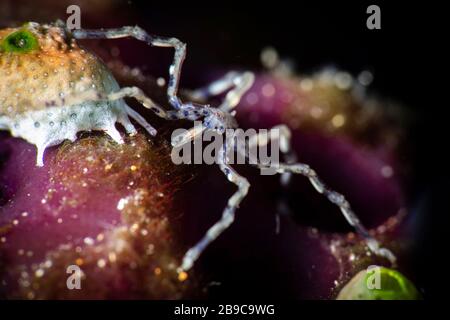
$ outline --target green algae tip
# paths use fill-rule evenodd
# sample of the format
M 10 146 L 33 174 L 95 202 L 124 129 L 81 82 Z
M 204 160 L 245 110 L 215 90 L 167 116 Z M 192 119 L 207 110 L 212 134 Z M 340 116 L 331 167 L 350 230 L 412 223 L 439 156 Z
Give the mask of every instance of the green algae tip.
M 38 41 L 34 34 L 27 30 L 20 30 L 8 35 L 0 44 L 0 50 L 4 52 L 25 53 L 39 49 Z
M 349 281 L 339 293 L 336 300 L 416 300 L 421 299 L 421 296 L 411 281 L 409 280 L 398 271 L 383 267 L 374 267 L 376 268 L 361 271 Z

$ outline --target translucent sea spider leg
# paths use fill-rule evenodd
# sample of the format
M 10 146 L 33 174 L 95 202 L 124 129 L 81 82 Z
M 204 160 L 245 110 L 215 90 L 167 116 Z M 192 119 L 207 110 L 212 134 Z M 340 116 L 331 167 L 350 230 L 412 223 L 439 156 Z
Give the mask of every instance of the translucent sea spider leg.
M 180 270 L 186 271 L 190 269 L 207 246 L 212 242 L 225 230 L 229 227 L 234 220 L 235 211 L 248 192 L 250 185 L 247 179 L 238 174 L 228 163 L 227 152 L 227 146 L 232 145 L 231 140 L 227 139 L 224 145 L 220 150 L 219 155 L 219 165 L 221 170 L 225 175 L 229 181 L 237 185 L 238 189 L 229 199 L 227 205 L 222 214 L 222 218 L 212 226 L 198 243 L 187 251 L 183 258 Z M 206 91 L 210 94 L 219 94 L 235 86 L 232 90 L 228 92 L 223 103 L 219 107 L 221 113 L 226 114 L 236 106 L 240 101 L 242 97 L 252 85 L 254 81 L 254 74 L 250 72 L 238 73 L 234 72 L 215 82 L 209 86 L 213 90 Z M 189 130 L 187 134 L 182 135 L 171 143 L 176 146 L 185 143 L 194 138 L 205 129 L 202 125 L 200 128 L 195 127 Z M 206 106 L 204 110 L 209 110 Z
M 371 236 L 366 228 L 362 224 L 356 215 L 351 209 L 350 205 L 343 195 L 330 189 L 321 181 L 316 172 L 307 165 L 302 163 L 291 163 L 296 160 L 295 154 L 289 155 L 291 151 L 290 142 L 291 133 L 289 128 L 285 125 L 280 125 L 272 128 L 269 135 L 261 134 L 256 135 L 249 140 L 249 150 L 256 145 L 260 146 L 268 144 L 270 139 L 276 138 L 280 140 L 280 151 L 288 154 L 288 160 L 290 163 L 281 163 L 277 166 L 272 166 L 260 164 L 257 166 L 264 168 L 275 168 L 277 172 L 283 175 L 292 173 L 299 174 L 306 176 L 317 191 L 322 194 L 326 195 L 329 200 L 339 207 L 349 224 L 352 225 L 359 234 L 364 237 L 370 250 L 376 254 L 382 256 L 395 263 L 396 258 L 389 250 L 379 247 L 379 243 Z
M 242 200 L 244 199 L 248 192 L 250 185 L 247 179 L 238 174 L 231 166 L 227 164 L 226 149 L 226 144 L 220 149 L 219 156 L 220 161 L 219 165 L 221 170 L 230 182 L 234 183 L 239 188 L 229 199 L 227 205 L 223 211 L 221 219 L 208 229 L 204 237 L 194 246 L 188 250 L 184 256 L 180 267 L 181 271 L 186 271 L 190 269 L 198 258 L 208 245 L 212 242 L 225 230 L 231 225 L 235 217 L 235 212 Z
M 121 136 L 119 131 L 117 130 L 115 126 L 112 126 L 103 130 L 106 132 L 107 136 L 108 134 L 116 143 L 120 144 L 123 144 L 124 142 L 123 138 Z
M 291 147 L 291 137 L 292 135 L 290 129 L 286 125 L 282 124 L 271 128 L 267 135 L 260 133 L 252 137 L 249 141 L 249 150 L 251 150 L 256 146 L 264 146 L 268 144 L 270 140 L 276 139 L 279 141 L 280 151 L 285 155 L 285 159 L 286 163 L 290 164 L 296 162 L 297 158 L 295 153 Z M 288 185 L 292 175 L 292 172 L 284 172 L 281 176 L 281 183 L 284 188 Z
M 194 140 L 202 134 L 207 128 L 202 124 L 204 123 L 200 123 L 200 124 L 195 126 L 184 132 L 173 137 L 172 138 L 171 144 L 174 148 L 178 148 L 185 144 Z
M 125 103 L 125 110 L 127 114 L 146 130 L 149 134 L 154 136 L 157 132 L 155 128 L 148 123 L 140 114 L 133 109 L 127 105 Z M 125 125 L 123 122 L 121 123 L 124 125 Z
M 316 190 L 318 192 L 325 195 L 329 201 L 338 206 L 339 208 L 350 225 L 354 227 L 357 232 L 365 239 L 367 245 L 372 252 L 379 256 L 387 258 L 392 264 L 395 264 L 396 258 L 394 254 L 389 250 L 385 248 L 381 248 L 377 240 L 371 236 L 367 229 L 365 228 L 351 208 L 349 203 L 343 195 L 327 187 L 318 176 L 317 173 L 306 164 L 301 163 L 287 164 L 280 163 L 278 166 L 271 166 L 279 173 L 291 172 L 296 174 L 300 174 L 308 178 Z M 260 165 L 258 166 L 268 168 L 268 166 Z
M 255 77 L 252 72 L 246 72 L 238 74 L 232 78 L 232 82 L 235 87 L 227 93 L 223 102 L 218 108 L 219 109 L 226 112 L 231 111 L 240 101 L 242 97 L 250 88 L 253 85 Z
M 184 119 L 195 120 L 204 115 L 203 110 L 207 110 L 207 107 L 202 107 L 194 106 L 190 104 L 186 104 L 184 109 L 180 110 L 171 110 L 167 111 L 163 109 L 154 102 L 140 89 L 137 87 L 123 87 L 119 91 L 108 94 L 106 97 L 99 99 L 105 99 L 111 101 L 122 99 L 127 97 L 134 98 L 140 102 L 143 106 L 152 111 L 161 118 L 168 120 Z M 127 106 L 125 110 L 129 116 L 136 120 L 140 124 L 152 135 L 156 135 L 156 131 L 144 118 L 131 108 Z
M 233 85 L 233 79 L 238 76 L 238 72 L 234 71 L 229 71 L 222 77 L 205 86 L 205 87 L 200 88 L 187 92 L 187 95 L 194 100 L 206 100 L 210 98 L 221 94 L 230 89 Z
M 285 162 L 289 164 L 295 163 L 297 160 L 297 156 L 295 152 L 291 147 L 291 138 L 292 136 L 291 131 L 288 126 L 282 124 L 271 128 L 267 135 L 261 133 L 254 136 L 249 140 L 249 151 L 258 146 L 264 146 L 275 139 L 279 141 L 280 150 L 284 155 Z M 280 194 L 277 206 L 276 221 L 276 233 L 279 233 L 279 215 L 282 214 L 290 215 L 291 211 L 287 203 L 287 197 L 285 193 Z M 292 177 L 292 172 L 285 172 L 280 175 L 280 183 L 283 188 L 287 190 Z
M 219 108 L 223 110 L 228 110 L 236 106 L 239 101 L 244 93 L 250 88 L 254 81 L 254 77 L 253 73 L 249 72 L 244 72 L 230 71 L 221 78 L 213 82 L 202 88 L 197 89 L 190 92 L 188 94 L 192 99 L 197 100 L 206 100 L 210 98 L 221 94 L 235 87 L 234 93 L 229 93 L 222 104 Z
M 77 39 L 115 39 L 128 37 L 132 37 L 146 43 L 151 46 L 162 47 L 171 47 L 175 49 L 174 59 L 172 64 L 169 69 L 169 79 L 167 93 L 170 104 L 176 109 L 182 109 L 184 106 L 177 95 L 179 84 L 182 65 L 186 55 L 186 44 L 175 38 L 169 37 L 163 37 L 150 35 L 143 29 L 137 26 L 125 26 L 125 27 L 113 29 L 101 29 L 91 30 L 85 29 L 73 30 L 73 36 Z

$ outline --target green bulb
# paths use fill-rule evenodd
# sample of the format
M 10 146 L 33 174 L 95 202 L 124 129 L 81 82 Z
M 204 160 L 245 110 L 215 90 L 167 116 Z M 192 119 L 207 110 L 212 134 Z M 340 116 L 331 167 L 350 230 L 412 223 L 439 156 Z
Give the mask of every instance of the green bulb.
M 36 37 L 35 37 L 33 33 L 27 30 L 19 30 L 7 36 L 0 44 L 0 49 L 4 52 L 27 53 L 31 51 L 38 50 L 39 48 L 38 41 Z
M 410 281 L 400 273 L 398 271 L 382 267 L 376 267 L 376 268 L 359 272 L 356 276 L 352 278 L 340 292 L 336 300 L 416 300 L 421 298 L 419 293 L 411 281 Z

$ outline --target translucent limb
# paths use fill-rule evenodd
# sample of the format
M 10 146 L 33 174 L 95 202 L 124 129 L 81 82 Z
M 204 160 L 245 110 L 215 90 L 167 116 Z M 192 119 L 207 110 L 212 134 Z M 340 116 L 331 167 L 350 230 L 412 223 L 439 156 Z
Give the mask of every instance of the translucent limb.
M 178 110 L 167 111 L 163 109 L 154 102 L 140 89 L 136 87 L 123 87 L 119 91 L 108 94 L 105 99 L 111 101 L 122 99 L 128 97 L 136 99 L 139 102 L 145 107 L 153 112 L 158 116 L 164 119 L 170 120 L 183 119 L 195 120 L 204 115 L 208 114 L 208 107 L 200 107 L 189 104 L 185 104 Z M 125 110 L 129 116 L 136 120 L 139 123 L 152 135 L 156 135 L 156 130 L 140 115 L 127 105 Z
M 371 251 L 377 255 L 388 259 L 393 264 L 395 264 L 396 258 L 394 254 L 388 249 L 380 247 L 379 243 L 375 238 L 371 236 L 367 229 L 365 228 L 351 208 L 349 203 L 343 195 L 327 187 L 318 176 L 317 173 L 306 164 L 301 163 L 291 164 L 285 164 L 281 163 L 277 166 L 271 166 L 279 173 L 291 172 L 296 174 L 300 174 L 308 178 L 311 183 L 316 190 L 318 192 L 325 195 L 329 201 L 338 206 L 348 223 L 355 228 L 355 229 L 365 240 L 367 245 Z
M 246 72 L 239 74 L 233 78 L 233 82 L 234 88 L 227 93 L 225 98 L 222 104 L 218 108 L 223 111 L 227 112 L 235 108 L 240 101 L 242 97 L 250 88 L 253 85 L 255 76 L 252 72 Z
M 190 91 L 188 94 L 193 100 L 207 100 L 212 97 L 219 95 L 230 89 L 234 84 L 234 79 L 238 76 L 238 72 L 234 71 L 231 71 L 226 73 L 223 77 L 207 85 L 207 86 Z
M 294 163 L 297 159 L 295 152 L 291 148 L 291 131 L 286 125 L 282 124 L 271 128 L 268 135 L 264 134 L 258 134 L 252 137 L 249 141 L 249 148 L 250 150 L 256 146 L 264 146 L 268 144 L 270 140 L 277 139 L 279 142 L 280 150 L 285 156 L 285 160 L 287 164 Z M 284 172 L 281 176 L 280 180 L 283 187 L 285 187 L 289 184 L 292 174 L 291 172 Z
M 249 151 L 256 146 L 265 146 L 272 140 L 277 139 L 279 142 L 280 150 L 284 155 L 285 161 L 289 164 L 297 162 L 297 155 L 291 147 L 291 132 L 288 126 L 282 124 L 271 128 L 268 135 L 258 134 L 249 140 Z M 277 204 L 277 212 L 275 216 L 276 234 L 279 234 L 280 226 L 280 218 L 279 214 L 284 214 L 289 215 L 291 212 L 287 203 L 285 194 L 281 194 Z M 287 189 L 292 177 L 292 172 L 285 172 L 280 175 L 280 183 L 283 188 Z
M 221 147 L 220 154 L 222 161 L 219 165 L 221 170 L 230 182 L 234 183 L 239 188 L 229 199 L 227 205 L 223 211 L 221 219 L 212 226 L 208 230 L 204 237 L 194 246 L 187 251 L 183 258 L 179 271 L 186 271 L 190 269 L 198 258 L 208 245 L 212 242 L 233 223 L 235 216 L 235 212 L 242 200 L 244 199 L 248 192 L 250 185 L 247 179 L 238 174 L 230 165 L 226 164 L 226 149 Z
M 137 112 L 127 105 L 125 103 L 125 110 L 128 115 L 133 119 L 149 133 L 150 135 L 154 136 L 157 134 L 157 130 L 152 126 Z
M 115 142 L 119 144 L 123 144 L 124 143 L 123 139 L 120 134 L 120 133 L 112 123 L 109 127 L 103 129 Z
M 188 94 L 195 100 L 206 100 L 210 98 L 221 94 L 233 88 L 233 90 L 229 91 L 225 98 L 224 102 L 218 108 L 224 111 L 228 111 L 234 108 L 238 104 L 242 97 L 252 85 L 254 81 L 254 74 L 250 72 L 242 72 L 230 71 L 221 78 L 211 83 L 204 88 L 196 89 Z
M 111 29 L 95 29 L 97 30 L 80 29 L 71 31 L 75 39 L 114 39 L 131 37 L 144 42 L 151 46 L 162 47 L 171 47 L 175 49 L 175 52 L 173 62 L 169 69 L 169 79 L 167 91 L 167 95 L 170 103 L 174 108 L 179 109 L 183 105 L 177 95 L 180 78 L 181 68 L 186 55 L 186 45 L 178 39 L 171 37 L 163 37 L 151 35 L 141 28 L 137 26 L 124 26 L 126 27 Z
M 260 134 L 253 137 L 249 141 L 249 149 L 255 146 L 263 146 L 269 143 L 270 138 L 278 138 L 280 142 L 280 151 L 286 154 L 288 163 L 282 163 L 270 166 L 260 164 L 259 167 L 268 168 L 275 168 L 278 173 L 282 174 L 282 184 L 285 186 L 292 173 L 299 174 L 306 176 L 317 191 L 327 197 L 329 201 L 333 203 L 339 207 L 345 218 L 348 222 L 366 241 L 367 245 L 371 251 L 380 256 L 387 258 L 390 262 L 394 264 L 396 259 L 392 252 L 384 248 L 380 248 L 378 241 L 371 236 L 366 228 L 362 224 L 357 216 L 352 210 L 348 202 L 343 195 L 327 187 L 318 176 L 317 173 L 306 164 L 300 163 L 292 163 L 296 160 L 296 156 L 291 149 L 290 143 L 291 133 L 289 128 L 285 125 L 279 125 L 270 130 L 271 134 L 275 129 L 277 134 L 264 135 Z M 289 177 L 283 178 L 288 173 Z
M 219 165 L 221 170 L 230 182 L 234 183 L 239 188 L 229 199 L 227 205 L 223 211 L 221 219 L 212 226 L 198 243 L 187 251 L 183 258 L 179 271 L 186 271 L 190 269 L 198 258 L 208 245 L 214 241 L 217 237 L 229 227 L 234 220 L 236 210 L 241 202 L 247 194 L 250 186 L 249 181 L 237 173 L 231 166 L 227 164 L 226 149 L 228 142 L 221 149 L 219 155 L 220 162 Z M 241 73 L 231 72 L 221 79 L 214 82 L 205 88 L 193 92 L 193 97 L 206 99 L 213 95 L 217 95 L 231 89 L 227 94 L 223 102 L 218 108 L 221 114 L 226 114 L 235 107 L 254 82 L 254 75 L 250 72 Z M 177 146 L 188 142 L 205 130 L 205 126 L 191 128 L 187 133 L 176 137 L 171 145 Z M 223 127 L 228 127 L 223 119 Z M 220 122 L 219 118 L 215 118 L 216 121 Z M 283 144 L 288 147 L 288 143 Z M 209 109 L 205 108 L 206 112 Z
M 174 148 L 178 148 L 189 142 L 193 141 L 207 129 L 201 122 L 200 124 L 195 126 L 183 133 L 176 136 L 172 138 L 171 144 Z
M 126 114 L 121 115 L 117 120 L 119 123 L 123 125 L 127 133 L 131 135 L 135 135 L 137 131 L 127 115 L 131 116 L 131 115 L 128 109 L 129 109 L 133 110 L 125 104 L 125 108 Z M 142 123 L 136 120 L 139 124 L 145 128 L 144 124 L 148 125 L 148 124 L 144 119 L 144 123 Z M 151 129 L 154 128 L 150 126 L 151 127 L 147 128 L 146 129 L 150 134 Z

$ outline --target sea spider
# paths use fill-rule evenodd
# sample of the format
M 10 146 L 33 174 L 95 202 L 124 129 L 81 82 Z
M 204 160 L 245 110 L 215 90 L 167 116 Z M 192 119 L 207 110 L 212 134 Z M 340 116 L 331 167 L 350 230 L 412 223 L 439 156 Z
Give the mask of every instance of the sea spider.
M 37 147 L 37 165 L 42 167 L 44 151 L 49 146 L 56 145 L 67 139 L 75 142 L 77 131 L 103 130 L 118 143 L 124 143 L 114 123 L 120 122 L 131 135 L 137 132 L 127 116 L 134 119 L 153 136 L 157 131 L 141 116 L 124 102 L 123 98 L 132 97 L 159 116 L 168 120 L 185 119 L 193 121 L 202 120 L 202 130 L 195 127 L 172 140 L 173 147 L 190 141 L 203 131 L 210 130 L 223 134 L 227 128 L 237 128 L 234 109 L 255 79 L 251 72 L 230 72 L 205 88 L 193 91 L 191 97 L 204 99 L 226 93 L 223 101 L 216 109 L 207 105 L 184 102 L 177 96 L 182 65 L 186 54 L 186 45 L 178 39 L 150 35 L 139 27 L 125 27 L 114 29 L 85 30 L 81 29 L 69 31 L 62 22 L 48 25 L 29 23 L 20 28 L 0 29 L 0 129 L 9 130 L 13 136 L 23 138 Z M 175 52 L 173 62 L 169 69 L 167 94 L 172 110 L 165 110 L 157 105 L 137 87 L 120 88 L 111 73 L 97 57 L 78 46 L 77 39 L 114 39 L 132 37 L 153 46 L 174 48 Z M 219 152 L 219 166 L 229 181 L 236 185 L 238 189 L 229 199 L 220 220 L 211 227 L 200 241 L 186 252 L 179 268 L 180 272 L 189 270 L 207 246 L 234 222 L 236 209 L 247 194 L 250 186 L 248 180 L 236 172 L 228 162 L 227 147 L 230 141 L 226 141 Z M 394 262 L 396 257 L 387 249 L 380 247 L 378 242 L 361 223 L 342 194 L 328 188 L 308 165 L 288 162 L 275 165 L 257 164 L 259 168 L 270 168 L 283 175 L 285 183 L 290 174 L 295 173 L 306 176 L 317 191 L 325 196 L 340 209 L 347 220 L 365 240 L 371 251 Z M 290 130 L 284 125 L 278 127 L 281 151 L 289 155 Z M 269 143 L 263 139 L 257 139 L 250 143 Z

